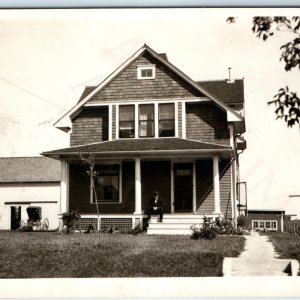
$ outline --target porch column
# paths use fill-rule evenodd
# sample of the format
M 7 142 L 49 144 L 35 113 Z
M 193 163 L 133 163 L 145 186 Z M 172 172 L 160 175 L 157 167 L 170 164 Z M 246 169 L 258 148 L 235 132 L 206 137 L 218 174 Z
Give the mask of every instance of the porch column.
M 219 157 L 217 156 L 213 156 L 213 174 L 214 192 L 214 210 L 213 214 L 219 214 L 221 213 L 220 206 L 220 189 L 219 170 Z
M 62 162 L 61 160 L 61 175 L 60 194 L 60 214 L 61 214 L 68 211 L 69 209 L 69 165 L 67 161 L 63 160 Z
M 135 158 L 135 210 L 134 214 L 140 214 L 142 213 L 141 208 L 141 173 L 140 158 Z

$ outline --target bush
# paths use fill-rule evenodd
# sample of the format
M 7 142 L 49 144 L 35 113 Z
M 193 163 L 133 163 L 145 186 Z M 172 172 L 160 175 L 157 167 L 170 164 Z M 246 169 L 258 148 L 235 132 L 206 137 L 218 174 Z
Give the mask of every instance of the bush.
M 244 215 L 240 215 L 239 217 L 238 215 L 237 221 L 237 225 L 242 228 L 244 229 L 248 229 L 249 223 L 249 219 L 248 217 Z
M 241 235 L 242 233 L 241 229 L 236 229 L 233 224 L 232 220 L 225 218 L 217 217 L 213 222 L 211 218 L 204 217 L 202 225 L 195 225 L 191 227 L 192 231 L 191 238 L 193 239 L 197 239 L 201 238 L 209 240 L 215 239 L 218 235 Z
M 236 234 L 236 229 L 233 225 L 233 223 L 230 219 L 226 218 L 223 218 L 217 217 L 215 223 L 216 225 L 219 229 L 219 234 L 227 235 Z
M 202 226 L 201 227 L 196 225 L 191 227 L 192 231 L 191 239 L 197 239 L 201 238 L 209 240 L 212 240 L 216 238 L 219 232 L 219 228 L 216 226 L 212 220 L 206 217 L 204 217 Z

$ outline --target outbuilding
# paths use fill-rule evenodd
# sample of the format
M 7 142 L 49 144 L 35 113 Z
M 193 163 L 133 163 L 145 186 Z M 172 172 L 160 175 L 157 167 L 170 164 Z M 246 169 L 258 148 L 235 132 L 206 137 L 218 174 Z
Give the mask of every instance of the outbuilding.
M 279 209 L 248 209 L 248 211 L 249 225 L 252 230 L 269 231 L 273 231 L 282 232 L 284 231 L 284 220 L 285 210 Z
M 28 217 L 26 210 L 29 206 L 36 206 L 41 207 L 42 219 L 48 218 L 49 222 L 49 229 L 54 229 L 58 228 L 58 218 L 57 218 L 60 195 L 60 187 L 61 165 L 59 161 L 44 157 L 9 157 L 5 158 L 0 158 L 0 210 L 0 230 L 14 230 L 18 228 L 21 220 L 27 222 Z

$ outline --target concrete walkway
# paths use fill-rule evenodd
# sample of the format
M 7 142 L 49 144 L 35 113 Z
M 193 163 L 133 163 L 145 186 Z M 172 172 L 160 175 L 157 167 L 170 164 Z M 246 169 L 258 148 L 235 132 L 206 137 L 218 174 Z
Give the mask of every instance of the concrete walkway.
M 292 275 L 297 276 L 299 265 L 298 261 L 287 259 L 279 259 L 271 242 L 268 241 L 268 237 L 259 235 L 257 232 L 252 232 L 250 236 L 245 236 L 246 240 L 245 249 L 239 257 L 235 258 L 225 258 L 223 266 L 223 272 L 224 276 L 290 276 Z

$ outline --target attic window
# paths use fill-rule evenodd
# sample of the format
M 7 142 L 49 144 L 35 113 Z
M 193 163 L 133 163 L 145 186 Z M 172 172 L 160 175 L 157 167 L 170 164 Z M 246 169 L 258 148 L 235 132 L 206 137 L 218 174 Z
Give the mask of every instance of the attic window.
M 138 66 L 137 71 L 137 78 L 140 79 L 155 79 L 155 66 L 153 65 L 147 65 L 143 66 Z

